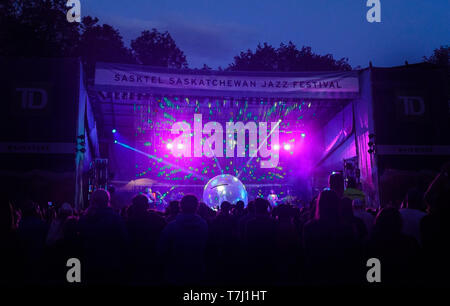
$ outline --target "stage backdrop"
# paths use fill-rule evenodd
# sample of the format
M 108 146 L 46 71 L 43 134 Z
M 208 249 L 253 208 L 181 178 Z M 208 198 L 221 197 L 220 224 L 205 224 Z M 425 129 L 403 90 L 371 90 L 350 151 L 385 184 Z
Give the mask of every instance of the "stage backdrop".
M 118 130 L 114 135 L 115 140 L 111 164 L 116 166 L 122 177 L 149 178 L 155 182 L 155 186 L 203 186 L 212 177 L 223 173 L 234 175 L 250 188 L 254 186 L 260 190 L 273 188 L 286 190 L 307 174 L 312 164 L 311 157 L 314 140 L 309 136 L 310 128 L 303 119 L 309 108 L 309 103 L 304 101 L 289 103 L 281 101 L 273 103 L 266 100 L 252 105 L 246 100 L 192 99 L 186 98 L 182 99 L 156 98 L 149 106 L 137 105 L 134 109 L 134 134 L 125 134 Z

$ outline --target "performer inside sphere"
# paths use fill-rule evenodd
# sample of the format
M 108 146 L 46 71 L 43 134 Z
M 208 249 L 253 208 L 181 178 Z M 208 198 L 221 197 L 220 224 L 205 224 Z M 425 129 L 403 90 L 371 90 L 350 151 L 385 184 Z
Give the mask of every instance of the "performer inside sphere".
M 276 206 L 279 199 L 278 198 L 277 193 L 276 195 L 273 189 L 270 192 L 270 193 L 267 198 L 268 201 L 270 202 L 271 206 Z

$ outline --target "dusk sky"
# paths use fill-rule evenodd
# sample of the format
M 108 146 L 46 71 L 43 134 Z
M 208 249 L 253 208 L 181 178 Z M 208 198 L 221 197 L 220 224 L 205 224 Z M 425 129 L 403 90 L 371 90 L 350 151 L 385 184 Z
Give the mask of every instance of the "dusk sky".
M 82 16 L 90 15 L 98 17 L 101 23 L 106 23 L 118 28 L 127 45 L 144 30 L 153 28 L 170 33 L 186 56 L 190 68 L 200 67 L 205 63 L 215 69 L 219 66 L 226 67 L 233 61 L 232 57 L 249 48 L 253 50 L 259 42 L 267 42 L 275 46 L 290 40 L 300 48 L 304 45 L 311 46 L 314 52 L 321 54 L 331 53 L 335 58 L 348 57 L 352 66 L 366 67 L 371 59 L 375 67 L 402 65 L 407 59 L 411 64 L 420 61 L 424 55 L 430 56 L 435 48 L 450 44 L 450 0 L 381 0 L 381 23 L 369 23 L 366 19 L 366 0 L 254 0 L 229 0 L 225 1 L 203 0 L 139 0 L 127 1 L 90 0 L 82 2 Z

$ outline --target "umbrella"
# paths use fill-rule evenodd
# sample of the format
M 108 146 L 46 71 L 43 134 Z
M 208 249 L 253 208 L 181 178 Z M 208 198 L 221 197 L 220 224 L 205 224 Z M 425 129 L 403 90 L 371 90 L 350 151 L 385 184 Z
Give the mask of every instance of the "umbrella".
M 127 183 L 123 188 L 123 190 L 132 191 L 136 191 L 134 190 L 138 187 L 151 187 L 154 183 L 158 182 L 157 181 L 149 179 L 150 178 L 139 178 L 141 179 L 132 180 Z

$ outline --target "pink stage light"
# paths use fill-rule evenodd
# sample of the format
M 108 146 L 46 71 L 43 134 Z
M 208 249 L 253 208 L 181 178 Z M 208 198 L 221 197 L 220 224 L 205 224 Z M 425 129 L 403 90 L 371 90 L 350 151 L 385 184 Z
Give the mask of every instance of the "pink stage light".
M 173 148 L 173 144 L 171 143 L 169 143 L 166 145 L 167 149 L 172 149 Z
M 279 150 L 280 149 L 280 145 L 279 144 L 275 144 L 273 148 L 275 149 L 273 150 Z
M 288 151 L 288 150 L 292 149 L 291 148 L 290 144 L 284 144 L 284 147 L 283 148 Z
M 177 146 L 178 149 L 183 149 L 184 147 L 185 146 L 181 143 L 180 142 Z

